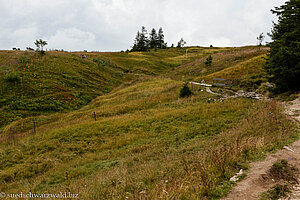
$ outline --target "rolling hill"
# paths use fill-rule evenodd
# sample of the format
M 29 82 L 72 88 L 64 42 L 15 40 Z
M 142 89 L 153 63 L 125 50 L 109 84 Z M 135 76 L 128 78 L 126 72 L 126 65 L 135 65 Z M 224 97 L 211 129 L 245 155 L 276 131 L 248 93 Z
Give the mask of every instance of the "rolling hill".
M 297 137 L 294 124 L 283 114 L 279 103 L 275 101 L 259 101 L 246 98 L 234 98 L 226 99 L 195 88 L 191 97 L 179 99 L 179 91 L 184 83 L 189 80 L 210 82 L 213 77 L 225 78 L 234 81 L 239 78 L 232 90 L 250 90 L 256 87 L 238 83 L 252 83 L 255 78 L 258 88 L 265 79 L 265 73 L 262 66 L 268 48 L 259 49 L 256 47 L 220 48 L 186 47 L 146 52 L 87 53 L 87 59 L 81 59 L 81 53 L 50 52 L 44 57 L 39 57 L 33 53 L 19 52 L 1 52 L 1 112 L 2 126 L 0 156 L 0 190 L 13 193 L 21 192 L 50 193 L 65 192 L 78 193 L 81 199 L 195 199 L 204 197 L 217 198 L 222 196 L 233 186 L 228 179 L 241 168 L 247 169 L 249 161 L 257 159 L 291 141 Z M 214 60 L 211 66 L 205 66 L 204 61 L 211 54 Z

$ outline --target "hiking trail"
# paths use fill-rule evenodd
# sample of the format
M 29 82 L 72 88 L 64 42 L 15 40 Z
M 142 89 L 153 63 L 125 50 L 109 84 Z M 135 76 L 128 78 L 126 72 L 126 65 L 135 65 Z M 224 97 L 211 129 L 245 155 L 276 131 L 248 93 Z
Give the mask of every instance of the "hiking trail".
M 292 165 L 296 167 L 300 170 L 300 140 L 297 141 L 287 146 L 273 154 L 268 155 L 263 161 L 254 162 L 250 164 L 250 169 L 245 178 L 241 181 L 237 183 L 223 200 L 255 200 L 259 199 L 261 193 L 266 191 L 276 184 L 274 180 L 270 179 L 264 178 L 268 172 L 268 171 L 276 161 L 284 159 L 289 161 L 287 162 Z M 294 119 L 299 127 L 300 119 L 300 93 L 297 99 L 290 102 L 282 103 L 285 108 L 285 113 Z M 291 193 L 289 193 L 287 198 L 282 198 L 281 200 L 300 200 L 300 180 L 298 176 L 299 184 L 293 186 Z

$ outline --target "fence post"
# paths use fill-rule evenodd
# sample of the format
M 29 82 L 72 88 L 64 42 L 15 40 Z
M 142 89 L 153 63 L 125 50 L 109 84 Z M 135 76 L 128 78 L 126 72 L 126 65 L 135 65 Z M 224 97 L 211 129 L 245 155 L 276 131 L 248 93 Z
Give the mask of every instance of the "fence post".
M 36 122 L 34 118 L 33 120 L 34 130 L 34 134 L 36 134 Z
M 97 121 L 96 114 L 94 111 L 93 115 L 94 113 L 94 117 L 95 121 Z

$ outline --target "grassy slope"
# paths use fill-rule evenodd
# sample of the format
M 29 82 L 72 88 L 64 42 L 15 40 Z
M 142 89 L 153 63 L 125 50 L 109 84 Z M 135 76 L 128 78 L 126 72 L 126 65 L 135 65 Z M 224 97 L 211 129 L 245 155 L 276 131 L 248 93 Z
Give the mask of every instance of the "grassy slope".
M 211 181 L 215 190 L 209 191 L 209 195 L 220 196 L 217 185 L 229 178 L 232 173 L 258 150 L 263 151 L 265 144 L 270 150 L 281 144 L 279 139 L 290 140 L 291 128 L 287 120 L 280 114 L 277 105 L 269 106 L 265 103 L 243 99 L 234 99 L 223 102 L 207 103 L 207 99 L 213 97 L 205 93 L 197 93 L 193 98 L 185 99 L 178 99 L 178 93 L 182 83 L 168 79 L 150 79 L 141 83 L 98 98 L 84 108 L 69 114 L 57 114 L 59 120 L 39 127 L 35 136 L 31 134 L 19 141 L 10 139 L 13 144 L 1 146 L 1 191 L 8 191 L 46 191 L 50 192 L 63 190 L 67 187 L 73 192 L 80 192 L 84 199 L 109 198 L 114 194 L 117 199 L 126 197 L 128 191 L 132 195 L 139 196 L 140 191 L 145 190 L 153 199 L 164 194 L 160 187 L 164 187 L 178 197 L 182 195 L 204 195 L 199 191 L 193 192 L 195 186 L 201 187 L 201 176 L 191 176 L 193 165 L 198 166 L 197 161 L 210 158 L 203 158 L 211 150 L 215 150 L 219 148 L 227 148 L 231 156 L 224 164 L 225 172 L 211 165 L 204 166 L 209 172 L 214 174 L 216 179 L 210 180 L 211 176 L 204 177 Z M 65 172 L 69 173 L 72 179 L 71 184 L 66 186 L 64 181 Z M 99 117 L 96 123 L 90 115 L 95 111 Z M 144 99 L 147 99 L 148 109 L 144 109 Z M 267 115 L 276 115 L 274 119 L 268 119 Z M 180 184 L 184 184 L 188 188 L 180 189 Z M 200 173 L 201 168 L 196 168 L 195 173 Z M 229 146 L 222 146 L 224 141 Z M 241 146 L 236 149 L 237 144 Z
M 211 49 L 195 48 L 188 59 L 183 57 L 184 49 L 170 49 L 170 54 L 175 51 L 173 58 L 168 58 L 165 52 L 157 52 L 128 54 L 124 53 L 105 53 L 100 55 L 118 63 L 119 69 L 126 69 L 127 64 L 130 71 L 138 73 L 151 71 L 151 58 L 155 63 L 161 59 L 165 63 L 149 74 L 153 74 L 169 70 L 172 64 L 188 63 L 168 72 L 167 76 L 176 78 L 150 77 L 142 79 L 136 83 L 127 87 L 123 86 L 94 100 L 88 105 L 76 111 L 37 117 L 37 134 L 32 134 L 32 124 L 29 119 L 23 119 L 15 122 L 6 128 L 3 134 L 7 136 L 1 145 L 0 186 L 1 191 L 22 192 L 30 191 L 43 192 L 71 191 L 80 194 L 81 199 L 105 199 L 146 198 L 154 199 L 165 198 L 195 199 L 201 196 L 221 196 L 229 187 L 228 178 L 241 167 L 246 168 L 245 163 L 266 151 L 272 150 L 293 137 L 293 127 L 280 112 L 280 106 L 275 102 L 270 103 L 254 101 L 247 99 L 234 99 L 210 103 L 206 100 L 217 98 L 207 93 L 197 92 L 191 98 L 179 99 L 178 94 L 183 82 L 175 79 L 182 73 L 191 78 L 199 74 L 189 74 L 188 70 L 201 68 L 190 63 L 202 64 L 201 59 L 205 58 Z M 231 64 L 207 68 L 203 74 L 213 73 L 236 64 L 244 62 L 261 54 L 254 52 L 252 56 L 248 55 L 239 62 L 229 56 Z M 65 172 L 70 173 L 71 181 L 65 181 Z M 221 52 L 229 49 L 219 49 L 216 53 L 224 56 Z M 140 56 L 146 62 L 140 67 Z M 94 111 L 97 115 L 97 122 L 93 118 Z M 244 56 L 246 48 L 239 51 Z M 235 49 L 235 56 L 240 56 Z M 148 106 L 145 110 L 145 100 Z M 130 57 L 127 61 L 124 57 Z
M 186 48 L 172 48 L 165 50 L 161 50 L 148 52 L 118 53 L 88 53 L 87 59 L 81 59 L 81 53 L 49 52 L 45 56 L 41 57 L 32 52 L 24 52 L 0 51 L 0 131 L 7 124 L 11 122 L 25 117 L 56 112 L 68 111 L 80 108 L 85 105 L 98 95 L 104 94 L 110 92 L 120 84 L 140 76 L 151 75 L 158 75 L 174 69 L 179 66 L 185 63 L 189 63 L 201 58 L 211 53 L 217 53 L 230 50 L 230 48 L 199 48 L 193 47 L 188 49 L 189 54 L 188 58 L 184 57 Z
M 47 52 L 46 56 L 41 57 L 32 52 L 24 52 L 2 51 L 0 53 L 0 128 L 9 123 L 18 119 L 29 116 L 72 110 L 77 109 L 85 105 L 97 96 L 110 92 L 120 84 L 130 80 L 135 80 L 136 77 L 148 75 L 156 75 L 167 71 L 189 60 L 184 58 L 185 49 L 175 48 L 165 50 L 161 50 L 143 53 L 138 52 L 130 53 L 87 53 L 87 59 L 81 59 L 81 53 L 51 52 Z M 198 49 L 199 53 L 204 50 Z
M 233 81 L 237 79 L 244 79 L 248 77 L 246 76 L 258 75 L 260 74 L 265 75 L 264 66 L 266 60 L 266 56 L 264 55 L 259 55 L 243 62 L 236 64 L 232 66 L 216 72 L 207 75 L 202 77 L 199 77 L 198 80 L 204 79 L 208 82 L 212 80 L 214 78 L 219 78 L 228 79 Z
M 41 57 L 34 53 L 24 52 L 5 52 L 1 52 L 0 69 L 0 127 L 14 120 L 27 116 L 51 113 L 77 109 L 85 105 L 97 96 L 109 92 L 124 81 L 131 78 L 125 74 L 123 70 L 111 63 L 106 59 L 93 57 L 91 56 L 86 59 L 82 59 L 79 55 L 66 53 L 48 52 L 45 56 Z
M 103 53 L 104 56 L 108 57 L 117 64 L 124 67 L 128 68 L 132 72 L 145 74 L 152 75 L 157 75 L 179 66 L 184 63 L 188 62 L 195 59 L 204 54 L 205 50 L 201 48 L 196 48 L 195 52 L 192 57 L 188 58 L 185 57 L 185 48 L 171 48 L 166 50 L 162 50 L 158 49 L 157 51 L 152 50 L 149 52 L 143 52 L 121 53 Z
M 224 49 L 214 48 L 205 49 L 201 57 L 194 59 L 187 63 L 177 68 L 175 74 L 180 76 L 184 75 L 187 79 L 188 78 L 196 80 L 200 80 L 204 78 L 206 81 L 211 82 L 214 76 L 209 76 L 215 72 L 219 72 L 224 70 L 228 68 L 229 76 L 233 79 L 241 75 L 243 76 L 246 72 L 244 71 L 239 71 L 239 73 L 234 75 L 230 73 L 230 69 L 236 69 L 236 66 L 241 65 L 246 62 L 253 64 L 254 68 L 260 70 L 254 72 L 257 73 L 261 71 L 261 65 L 258 66 L 249 59 L 253 59 L 256 57 L 266 55 L 268 48 L 259 49 L 256 47 L 249 47 L 233 48 L 228 48 Z M 211 67 L 204 64 L 208 55 L 212 55 L 213 59 Z M 230 78 L 228 77 L 218 76 L 224 78 Z

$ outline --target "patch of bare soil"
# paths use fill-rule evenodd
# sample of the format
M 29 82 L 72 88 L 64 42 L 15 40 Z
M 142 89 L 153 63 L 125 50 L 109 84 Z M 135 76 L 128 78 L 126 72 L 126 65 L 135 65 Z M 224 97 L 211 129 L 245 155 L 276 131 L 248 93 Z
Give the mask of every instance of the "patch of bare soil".
M 286 114 L 290 115 L 291 116 L 297 120 L 300 121 L 300 99 L 299 97 L 293 101 L 285 103 L 284 102 L 286 109 Z
M 273 154 L 268 155 L 266 159 L 262 161 L 252 163 L 250 166 L 250 171 L 247 175 L 242 181 L 237 183 L 229 193 L 223 200 L 253 200 L 259 199 L 261 193 L 266 191 L 276 184 L 277 180 L 269 176 L 271 170 L 274 163 L 278 162 L 280 160 L 287 160 L 289 164 L 293 166 L 298 169 L 300 169 L 300 139 L 289 146 L 282 149 Z M 295 100 L 284 104 L 286 108 L 286 113 L 295 119 L 299 124 L 300 120 L 299 116 L 300 108 L 300 99 L 299 97 Z M 288 197 L 284 198 L 284 200 L 300 200 L 300 180 L 298 176 L 298 184 L 294 185 L 291 192 Z

